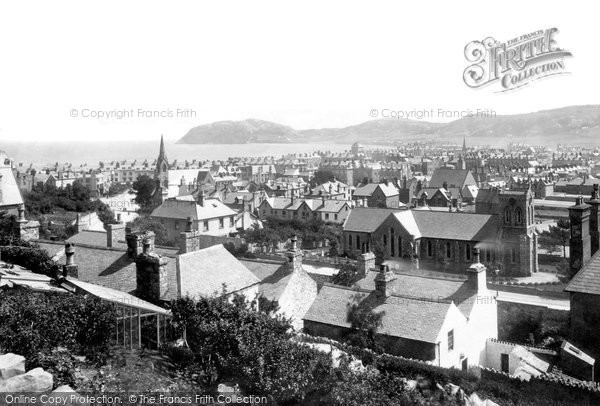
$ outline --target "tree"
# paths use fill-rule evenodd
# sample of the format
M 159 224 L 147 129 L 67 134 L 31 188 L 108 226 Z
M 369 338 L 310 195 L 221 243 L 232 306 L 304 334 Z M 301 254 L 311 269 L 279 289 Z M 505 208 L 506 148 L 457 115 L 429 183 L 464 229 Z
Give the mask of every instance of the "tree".
M 102 222 L 105 228 L 110 224 L 116 224 L 118 223 L 115 217 L 113 210 L 106 204 L 99 200 L 95 201 L 96 208 L 95 210 L 99 218 Z
M 382 348 L 376 341 L 376 335 L 377 331 L 382 325 L 382 321 L 385 311 L 377 312 L 369 305 L 368 298 L 358 292 L 353 298 L 353 302 L 347 303 L 347 322 L 349 322 L 353 331 L 349 335 L 349 340 L 351 344 L 359 347 L 366 348 L 381 352 Z
M 346 263 L 341 266 L 340 270 L 336 274 L 332 276 L 332 283 L 344 286 L 350 286 L 354 285 L 354 283 L 360 279 L 356 266 L 350 263 Z
M 569 243 L 570 231 L 570 223 L 568 219 L 559 219 L 556 226 L 550 226 L 548 231 L 542 232 L 539 238 L 539 243 L 542 248 L 546 249 L 550 253 L 558 251 L 561 246 L 563 250 L 563 258 L 567 258 L 566 247 Z
M 314 187 L 335 180 L 335 175 L 333 172 L 326 170 L 317 170 L 314 174 L 312 179 L 311 180 L 311 186 Z
M 136 191 L 135 202 L 141 206 L 142 208 L 146 208 L 152 206 L 152 198 L 157 185 L 155 180 L 146 175 L 141 175 L 143 176 L 139 176 L 135 182 L 133 182 L 132 189 Z
M 142 232 L 150 231 L 154 232 L 155 236 L 155 245 L 174 246 L 175 242 L 170 240 L 166 227 L 159 221 L 151 218 L 147 216 L 139 216 L 127 225 Z

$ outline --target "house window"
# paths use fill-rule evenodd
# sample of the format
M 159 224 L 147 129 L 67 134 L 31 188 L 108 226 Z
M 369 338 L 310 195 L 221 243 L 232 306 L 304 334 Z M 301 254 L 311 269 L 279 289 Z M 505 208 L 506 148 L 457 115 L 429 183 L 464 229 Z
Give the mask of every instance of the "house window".
M 466 244 L 465 250 L 466 248 L 465 257 L 467 261 L 470 261 L 471 259 L 472 252 L 471 250 L 471 246 L 470 244 Z
M 179 228 L 179 222 L 175 222 L 175 229 L 178 230 Z
M 492 250 L 488 249 L 486 251 L 486 262 L 491 262 L 491 251 Z
M 209 229 L 209 223 L 206 219 L 203 223 L 203 229 L 204 231 L 208 231 Z
M 234 227 L 234 217 L 231 217 L 230 220 L 230 227 Z
M 334 214 L 334 220 L 338 220 L 338 214 Z
M 507 373 L 509 372 L 509 354 L 503 353 L 500 355 L 501 359 L 501 371 Z
M 451 329 L 448 333 L 448 351 L 450 351 L 454 349 L 454 331 L 452 330 Z
M 328 220 L 329 220 L 329 215 L 327 212 L 325 215 L 325 219 Z
M 448 241 L 446 244 L 446 256 L 447 258 L 451 258 L 452 254 L 451 247 L 451 245 Z
M 224 220 L 225 219 L 221 218 L 219 220 L 219 227 L 220 229 L 224 228 Z
M 433 251 L 432 242 L 428 240 L 427 243 L 427 255 L 428 257 L 432 257 L 433 255 Z

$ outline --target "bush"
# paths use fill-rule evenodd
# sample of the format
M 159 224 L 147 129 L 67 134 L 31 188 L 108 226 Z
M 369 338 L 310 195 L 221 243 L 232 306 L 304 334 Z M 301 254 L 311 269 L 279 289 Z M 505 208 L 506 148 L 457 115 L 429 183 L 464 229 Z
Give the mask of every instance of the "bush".
M 91 361 L 101 362 L 108 354 L 110 336 L 114 328 L 115 313 L 112 305 L 97 299 L 77 295 L 57 293 L 33 293 L 27 290 L 17 288 L 0 292 L 0 348 L 0 352 L 12 352 L 22 355 L 28 359 L 37 357 L 38 353 L 51 354 L 56 347 L 64 347 L 71 352 L 85 354 Z

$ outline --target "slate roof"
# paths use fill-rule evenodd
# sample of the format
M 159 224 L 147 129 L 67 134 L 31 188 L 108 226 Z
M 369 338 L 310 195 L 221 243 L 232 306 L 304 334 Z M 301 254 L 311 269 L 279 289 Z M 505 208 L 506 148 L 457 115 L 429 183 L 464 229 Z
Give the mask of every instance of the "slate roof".
M 375 231 L 380 225 L 391 213 L 400 211 L 398 209 L 384 208 L 353 208 L 346 220 L 343 227 L 344 231 L 361 232 L 369 233 Z
M 304 321 L 311 321 L 334 326 L 350 328 L 350 324 L 347 320 L 348 304 L 356 302 L 365 307 L 377 312 L 385 312 L 382 321 L 382 326 L 378 329 L 378 333 L 394 337 L 400 337 L 430 343 L 435 343 L 448 313 L 454 305 L 446 302 L 419 300 L 392 295 L 384 301 L 378 297 L 375 292 L 359 290 L 336 285 L 324 284 L 312 305 L 304 317 Z
M 194 220 L 202 220 L 236 215 L 236 212 L 216 199 L 205 199 L 202 206 L 193 201 L 187 201 L 179 199 L 169 199 L 152 211 L 151 217 L 160 218 L 186 219 L 190 217 Z
M 128 256 L 126 250 L 117 248 L 96 247 L 80 245 L 75 245 L 74 263 L 78 265 L 78 280 L 130 293 L 135 291 L 137 286 L 136 277 L 136 264 Z M 175 299 L 177 294 L 176 259 L 172 256 L 167 256 L 167 263 L 166 267 L 168 283 L 168 290 L 161 299 L 166 300 Z M 46 249 L 56 262 L 61 262 L 64 255 L 64 242 L 35 241 L 41 248 Z M 162 255 L 174 252 L 174 249 L 155 249 L 155 253 Z
M 445 181 L 449 187 L 456 187 L 462 189 L 465 184 L 476 184 L 474 179 L 468 170 L 457 169 L 443 168 L 436 168 L 433 173 L 431 179 L 429 183 L 429 187 L 438 188 L 442 188 Z
M 370 183 L 363 186 L 357 188 L 354 193 L 354 196 L 359 197 L 371 197 L 374 193 L 377 188 L 381 189 L 381 190 L 386 197 L 398 195 L 399 191 L 393 187 L 384 184 Z
M 482 241 L 494 239 L 497 235 L 499 228 L 497 222 L 497 216 L 485 214 L 427 211 L 413 210 L 412 212 L 422 237 L 454 240 L 471 241 Z
M 566 287 L 564 291 L 570 292 L 574 292 L 598 295 L 600 295 L 600 250 L 591 259 L 588 263 L 584 265 L 581 269 L 572 279 Z
M 436 301 L 449 303 L 453 302 L 465 317 L 469 317 L 477 298 L 477 290 L 469 286 L 466 281 L 457 281 L 399 274 L 395 274 L 396 279 L 390 282 L 395 296 L 419 300 Z M 374 280 L 378 272 L 371 271 L 362 279 L 356 282 L 356 286 L 363 290 L 372 291 L 376 288 Z
M 65 241 L 78 245 L 82 244 L 85 245 L 90 245 L 100 247 L 107 247 L 107 231 L 84 230 L 74 235 Z M 122 240 L 113 241 L 113 247 L 127 249 L 127 244 L 124 239 Z
M 190 297 L 207 296 L 221 292 L 224 283 L 227 285 L 227 292 L 231 293 L 245 289 L 260 282 L 256 276 L 221 245 L 216 245 L 201 250 L 179 255 L 177 260 L 179 264 L 179 275 L 181 295 Z
M 17 205 L 23 204 L 23 200 L 15 179 L 14 174 L 11 167 L 0 167 L 0 207 L 4 206 L 8 206 Z

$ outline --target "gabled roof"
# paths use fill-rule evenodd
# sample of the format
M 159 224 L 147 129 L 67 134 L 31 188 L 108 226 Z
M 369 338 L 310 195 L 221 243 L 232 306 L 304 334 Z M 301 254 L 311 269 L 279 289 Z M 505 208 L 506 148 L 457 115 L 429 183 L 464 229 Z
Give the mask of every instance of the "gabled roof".
M 365 232 L 367 233 L 374 232 L 387 217 L 392 213 L 401 211 L 397 209 L 383 208 L 353 208 L 347 218 L 343 227 L 344 231 L 359 232 Z
M 236 212 L 216 199 L 204 199 L 204 203 L 202 206 L 191 200 L 187 201 L 181 199 L 193 198 L 185 196 L 175 199 L 169 199 L 164 202 L 152 212 L 151 217 L 160 218 L 185 219 L 190 216 L 193 220 L 202 220 L 236 215 Z
M 312 305 L 304 317 L 304 320 L 340 327 L 350 328 L 351 324 L 347 321 L 348 305 L 352 303 L 357 303 L 377 313 L 384 312 L 381 327 L 376 332 L 393 337 L 399 337 L 429 343 L 436 343 L 447 315 L 455 304 L 436 301 L 430 301 L 405 298 L 393 295 L 383 301 L 372 291 L 357 290 L 336 285 L 324 284 Z
M 573 277 L 564 290 L 568 292 L 574 292 L 597 295 L 600 295 L 600 251 L 598 251 L 591 259 L 588 263 L 584 265 L 578 273 Z
M 427 211 L 412 210 L 414 218 L 421 233 L 422 237 L 431 238 L 468 241 L 480 241 L 491 240 L 495 238 L 499 229 L 497 222 L 497 216 L 485 214 Z
M 0 208 L 3 206 L 10 206 L 23 204 L 23 200 L 19 189 L 16 182 L 13 171 L 10 167 L 0 167 Z
M 436 168 L 433 173 L 431 179 L 429 183 L 429 187 L 439 188 L 444 186 L 445 181 L 449 187 L 456 187 L 461 189 L 467 184 L 476 184 L 475 180 L 472 175 L 470 171 L 466 170 L 459 169 L 445 168 Z
M 369 183 L 369 184 L 359 187 L 354 191 L 354 196 L 359 197 L 371 197 L 374 193 L 379 188 L 386 197 L 395 196 L 399 194 L 399 191 L 393 187 L 389 186 L 385 184 Z
M 228 293 L 238 292 L 259 283 L 259 279 L 221 245 L 216 245 L 201 250 L 179 255 L 177 259 L 179 266 L 180 296 L 200 297 L 209 296 L 222 291 L 224 283 Z

